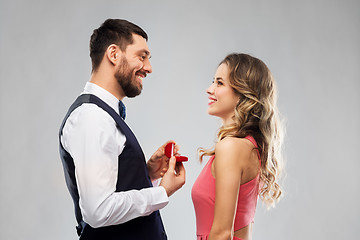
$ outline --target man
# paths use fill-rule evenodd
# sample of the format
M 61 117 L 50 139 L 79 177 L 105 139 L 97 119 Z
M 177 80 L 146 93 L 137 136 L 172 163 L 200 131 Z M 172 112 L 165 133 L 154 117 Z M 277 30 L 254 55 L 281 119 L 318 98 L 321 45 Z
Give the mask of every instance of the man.
M 108 19 L 99 28 L 94 30 L 90 40 L 90 55 L 92 62 L 92 73 L 90 81 L 86 85 L 84 91 L 73 104 L 66 115 L 59 132 L 60 152 L 65 174 L 66 183 L 75 205 L 75 213 L 78 224 L 77 231 L 81 239 L 99 239 L 103 240 L 112 239 L 167 239 L 160 215 L 158 210 L 167 205 L 169 196 L 182 187 L 185 182 L 185 170 L 182 164 L 177 164 L 174 157 L 168 159 L 164 154 L 165 144 L 158 149 L 146 163 L 143 152 L 134 135 L 125 122 L 125 107 L 121 100 L 125 97 L 134 97 L 140 94 L 142 89 L 142 81 L 152 70 L 149 60 L 150 56 L 150 51 L 147 45 L 147 34 L 138 26 L 125 20 L 115 19 Z M 153 187 L 151 182 L 162 177 L 159 186 Z

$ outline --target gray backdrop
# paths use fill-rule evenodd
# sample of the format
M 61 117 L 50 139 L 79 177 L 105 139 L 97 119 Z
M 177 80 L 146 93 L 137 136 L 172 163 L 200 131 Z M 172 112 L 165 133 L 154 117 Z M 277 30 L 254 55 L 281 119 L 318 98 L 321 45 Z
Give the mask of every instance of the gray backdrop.
M 135 132 L 148 158 L 167 139 L 175 139 L 181 146 L 181 152 L 191 158 L 187 165 L 187 184 L 171 198 L 169 205 L 161 211 L 170 240 L 195 239 L 195 217 L 190 195 L 191 188 L 203 165 L 198 162 L 196 148 L 213 146 L 220 120 L 207 115 L 207 97 L 205 90 L 211 82 L 218 62 L 227 54 L 233 52 L 245 52 L 260 58 L 269 66 L 279 85 L 279 107 L 286 120 L 287 132 L 285 151 L 287 162 L 286 195 L 276 208 L 269 211 L 259 202 L 255 222 L 254 239 L 282 240 L 319 239 L 357 239 L 360 220 L 359 154 L 360 118 L 360 2 L 356 0 L 318 0 L 288 1 L 284 0 L 214 1 L 96 1 L 2 0 L 0 4 L 0 152 L 0 239 L 8 240 L 17 239 L 76 239 L 73 206 L 65 185 L 58 149 L 58 128 L 66 111 L 90 77 L 90 60 L 88 52 L 88 41 L 93 29 L 98 27 L 106 18 L 124 18 L 136 23 L 145 29 L 150 37 L 148 44 L 152 52 L 153 73 L 144 80 L 144 90 L 140 97 L 125 100 L 128 110 L 127 121 Z

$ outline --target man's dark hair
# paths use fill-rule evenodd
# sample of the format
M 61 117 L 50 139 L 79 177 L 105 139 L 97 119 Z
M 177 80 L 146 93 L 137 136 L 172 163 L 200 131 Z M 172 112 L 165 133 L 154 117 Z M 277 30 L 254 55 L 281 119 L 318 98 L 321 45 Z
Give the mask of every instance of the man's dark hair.
M 105 52 L 108 46 L 112 44 L 118 45 L 123 52 L 128 45 L 133 43 L 133 39 L 132 34 L 137 34 L 148 40 L 148 37 L 144 30 L 138 26 L 126 20 L 120 19 L 107 19 L 99 28 L 94 30 L 92 35 L 90 39 L 90 55 L 92 63 L 92 72 L 96 71 L 102 60 Z

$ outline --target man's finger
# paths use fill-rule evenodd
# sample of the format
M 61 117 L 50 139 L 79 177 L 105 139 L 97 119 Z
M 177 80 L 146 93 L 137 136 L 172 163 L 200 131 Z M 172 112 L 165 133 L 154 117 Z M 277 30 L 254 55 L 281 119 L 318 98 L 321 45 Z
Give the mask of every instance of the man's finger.
M 178 175 L 185 175 L 185 170 L 184 166 L 182 162 L 180 162 L 176 164 L 176 171 Z
M 168 171 L 174 172 L 175 171 L 176 159 L 174 156 L 170 158 L 169 162 Z

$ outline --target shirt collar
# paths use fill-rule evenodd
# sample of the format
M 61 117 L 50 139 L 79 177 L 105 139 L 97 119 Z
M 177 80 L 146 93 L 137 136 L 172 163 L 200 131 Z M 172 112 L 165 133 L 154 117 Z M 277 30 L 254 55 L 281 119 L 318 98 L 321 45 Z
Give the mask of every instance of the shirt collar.
M 87 82 L 84 88 L 84 90 L 82 94 L 92 94 L 98 97 L 115 110 L 118 115 L 119 113 L 119 107 L 118 109 L 119 100 L 113 95 L 109 92 L 103 88 L 93 83 L 89 82 Z

